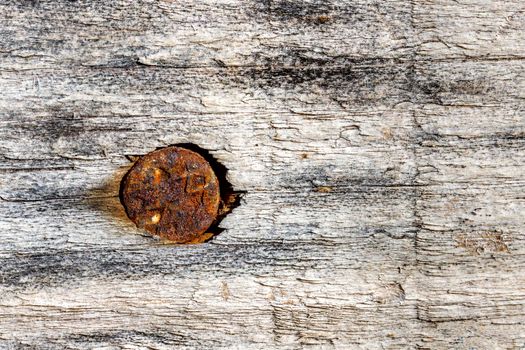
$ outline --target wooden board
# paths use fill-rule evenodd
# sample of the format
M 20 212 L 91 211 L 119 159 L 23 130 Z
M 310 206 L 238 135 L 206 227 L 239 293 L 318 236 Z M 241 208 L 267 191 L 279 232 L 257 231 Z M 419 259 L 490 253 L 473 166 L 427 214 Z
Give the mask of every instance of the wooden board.
M 0 5 L 0 349 L 154 349 L 189 348 L 268 349 L 272 348 L 401 349 L 525 349 L 525 5 L 519 0 L 480 0 L 234 1 L 127 1 L 5 0 Z M 246 191 L 239 206 L 220 224 L 225 231 L 205 245 L 169 246 L 145 235 L 127 219 L 118 197 L 119 183 L 134 158 L 162 146 L 190 142 L 206 149 L 228 169 L 228 178 L 236 191 Z

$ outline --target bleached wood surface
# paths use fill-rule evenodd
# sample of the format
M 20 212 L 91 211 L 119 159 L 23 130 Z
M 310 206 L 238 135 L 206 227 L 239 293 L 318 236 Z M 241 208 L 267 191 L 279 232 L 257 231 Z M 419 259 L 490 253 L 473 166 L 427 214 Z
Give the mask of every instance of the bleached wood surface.
M 0 11 L 0 349 L 144 349 L 199 348 L 264 349 L 279 348 L 374 349 L 525 349 L 525 4 L 520 0 L 500 0 L 214 1 L 129 1 L 3 0 Z M 166 145 L 191 142 L 207 149 L 229 169 L 229 180 L 237 191 L 247 191 L 240 206 L 221 223 L 226 231 L 207 244 L 188 246 L 163 245 L 138 231 L 126 217 L 118 199 L 118 182 L 131 165 L 129 159 Z

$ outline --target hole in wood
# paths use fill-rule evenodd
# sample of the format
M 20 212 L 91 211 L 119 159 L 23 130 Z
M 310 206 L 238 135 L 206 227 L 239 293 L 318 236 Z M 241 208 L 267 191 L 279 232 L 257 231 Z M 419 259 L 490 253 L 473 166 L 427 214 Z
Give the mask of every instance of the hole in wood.
M 239 205 L 243 192 L 233 190 L 232 186 L 227 180 L 227 169 L 221 164 L 207 151 L 196 145 L 184 143 L 168 146 L 138 157 L 127 157 L 135 163 L 121 181 L 120 190 L 120 199 L 126 211 L 127 216 L 140 228 L 169 242 L 178 243 L 200 243 L 208 241 L 224 230 L 218 227 L 223 218 Z

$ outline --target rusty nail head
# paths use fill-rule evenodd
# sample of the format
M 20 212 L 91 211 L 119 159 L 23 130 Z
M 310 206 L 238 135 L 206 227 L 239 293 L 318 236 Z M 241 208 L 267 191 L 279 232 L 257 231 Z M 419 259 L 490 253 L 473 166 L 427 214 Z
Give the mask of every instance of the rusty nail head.
M 123 180 L 122 195 L 122 201 L 128 216 L 136 225 L 152 234 L 176 243 L 188 243 L 201 242 L 210 237 L 206 231 L 217 217 L 220 200 L 219 182 L 210 164 L 199 154 L 184 148 L 171 146 L 147 154 L 139 159 L 132 167 Z

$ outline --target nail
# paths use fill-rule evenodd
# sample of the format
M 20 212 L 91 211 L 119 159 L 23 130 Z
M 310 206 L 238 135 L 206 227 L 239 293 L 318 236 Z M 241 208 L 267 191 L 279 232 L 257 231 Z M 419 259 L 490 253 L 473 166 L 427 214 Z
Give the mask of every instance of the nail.
M 190 243 L 201 242 L 211 236 L 205 232 L 217 218 L 220 200 L 219 182 L 211 166 L 202 156 L 195 152 L 181 147 L 171 146 L 149 153 L 138 159 L 123 179 L 121 196 L 127 215 L 138 227 L 167 240 L 178 243 Z

